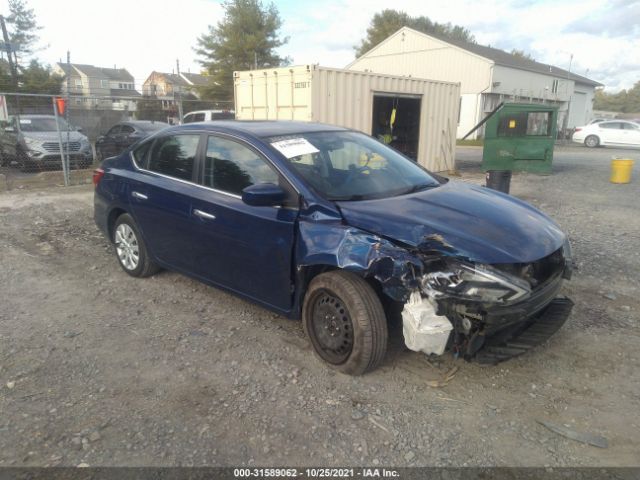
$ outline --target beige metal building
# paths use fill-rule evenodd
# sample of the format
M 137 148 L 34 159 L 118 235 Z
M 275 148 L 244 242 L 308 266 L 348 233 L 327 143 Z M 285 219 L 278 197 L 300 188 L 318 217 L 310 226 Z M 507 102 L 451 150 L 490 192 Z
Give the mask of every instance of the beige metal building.
M 460 114 L 457 137 L 461 137 L 468 132 L 502 101 L 521 101 L 529 103 L 549 103 L 559 108 L 559 123 L 562 124 L 569 109 L 568 127 L 583 125 L 593 117 L 594 88 L 602 84 L 555 66 L 544 64 L 491 47 L 442 38 L 404 27 L 350 64 L 345 68 L 352 70 L 427 78 L 461 83 Z M 571 60 L 567 54 L 567 64 Z
M 240 120 L 260 120 L 264 119 L 297 120 L 333 124 L 361 131 L 387 141 L 391 138 L 391 145 L 432 171 L 446 171 L 455 169 L 455 139 L 458 116 L 460 85 L 455 83 L 327 68 L 314 65 L 304 65 L 263 70 L 234 72 L 234 89 L 236 118 Z

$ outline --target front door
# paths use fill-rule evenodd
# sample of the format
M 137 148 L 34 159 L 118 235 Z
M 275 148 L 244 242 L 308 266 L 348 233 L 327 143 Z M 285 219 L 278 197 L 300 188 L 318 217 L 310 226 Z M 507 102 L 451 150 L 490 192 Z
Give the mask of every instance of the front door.
M 256 150 L 243 142 L 225 137 L 210 135 L 207 140 L 202 172 L 202 188 L 193 195 L 191 219 L 197 233 L 193 247 L 194 262 L 193 267 L 198 276 L 285 311 L 291 308 L 292 290 L 292 258 L 295 222 L 297 217 L 297 195 L 269 162 Z M 276 183 L 291 192 L 289 201 L 278 207 L 265 206 L 261 207 L 246 205 L 241 198 L 242 189 L 255 183 Z

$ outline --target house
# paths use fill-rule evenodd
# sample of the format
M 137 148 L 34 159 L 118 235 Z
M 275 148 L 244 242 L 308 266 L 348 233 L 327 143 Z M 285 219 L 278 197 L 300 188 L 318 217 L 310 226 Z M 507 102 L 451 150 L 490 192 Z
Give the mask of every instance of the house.
M 154 99 L 160 102 L 160 108 L 167 114 L 167 119 L 170 123 L 179 121 L 179 103 L 190 102 L 196 102 L 199 98 L 198 87 L 206 85 L 208 80 L 207 76 L 199 74 L 185 73 L 178 74 L 153 71 L 144 82 L 142 88 L 143 96 L 150 99 Z
M 175 95 L 181 95 L 185 97 L 197 99 L 199 96 L 198 87 L 207 85 L 208 81 L 208 77 L 202 74 L 182 73 L 178 74 L 153 71 L 142 85 L 143 95 L 173 100 Z
M 559 123 L 561 127 L 569 111 L 567 127 L 571 128 L 586 123 L 593 117 L 593 104 L 595 89 L 603 84 L 563 69 L 511 54 L 495 48 L 448 39 L 403 27 L 378 45 L 348 65 L 347 69 L 461 83 L 460 113 L 458 121 L 457 138 L 463 137 L 490 112 L 503 101 L 516 101 L 553 104 L 559 108 Z M 476 138 L 480 130 L 468 138 Z
M 54 68 L 54 72 L 64 77 L 61 92 L 67 92 L 67 82 L 69 82 L 70 108 L 94 108 L 112 110 L 122 110 L 135 111 L 137 99 L 142 95 L 135 89 L 134 77 L 125 68 L 106 68 L 83 64 L 75 64 L 57 63 Z

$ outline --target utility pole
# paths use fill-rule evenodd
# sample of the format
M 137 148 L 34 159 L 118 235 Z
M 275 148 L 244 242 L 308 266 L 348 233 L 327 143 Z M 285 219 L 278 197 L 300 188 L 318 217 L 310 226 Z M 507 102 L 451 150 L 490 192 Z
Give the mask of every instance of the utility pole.
M 70 132 L 69 117 L 70 95 L 70 81 L 71 71 L 70 52 L 68 49 L 67 54 L 67 71 L 66 94 L 66 98 L 65 119 L 67 126 L 66 151 L 66 160 L 62 159 L 66 162 L 66 175 L 69 176 L 70 160 Z M 67 178 L 67 185 L 70 179 Z
M 567 109 L 565 118 L 563 124 L 563 142 L 566 142 L 567 138 L 567 133 L 570 111 L 572 95 L 569 90 L 570 84 L 569 85 L 570 80 L 571 70 L 572 67 L 573 53 L 565 52 L 570 54 L 570 61 L 566 79 L 567 91 Z
M 179 85 L 176 85 L 176 86 L 178 90 L 178 98 L 177 102 L 179 119 L 178 118 L 179 123 L 182 123 L 183 113 L 182 98 Z M 183 81 L 180 74 L 180 70 L 179 59 L 176 59 L 176 69 L 179 81 Z M 175 89 L 174 91 L 174 98 L 175 96 Z

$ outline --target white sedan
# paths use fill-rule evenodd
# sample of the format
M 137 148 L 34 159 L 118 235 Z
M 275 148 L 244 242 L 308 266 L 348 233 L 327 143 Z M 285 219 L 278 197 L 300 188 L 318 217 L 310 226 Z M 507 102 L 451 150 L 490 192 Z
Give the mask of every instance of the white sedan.
M 571 140 L 577 143 L 582 143 L 590 148 L 607 145 L 618 146 L 640 146 L 640 124 L 634 122 L 619 120 L 610 120 L 579 127 L 576 128 Z

